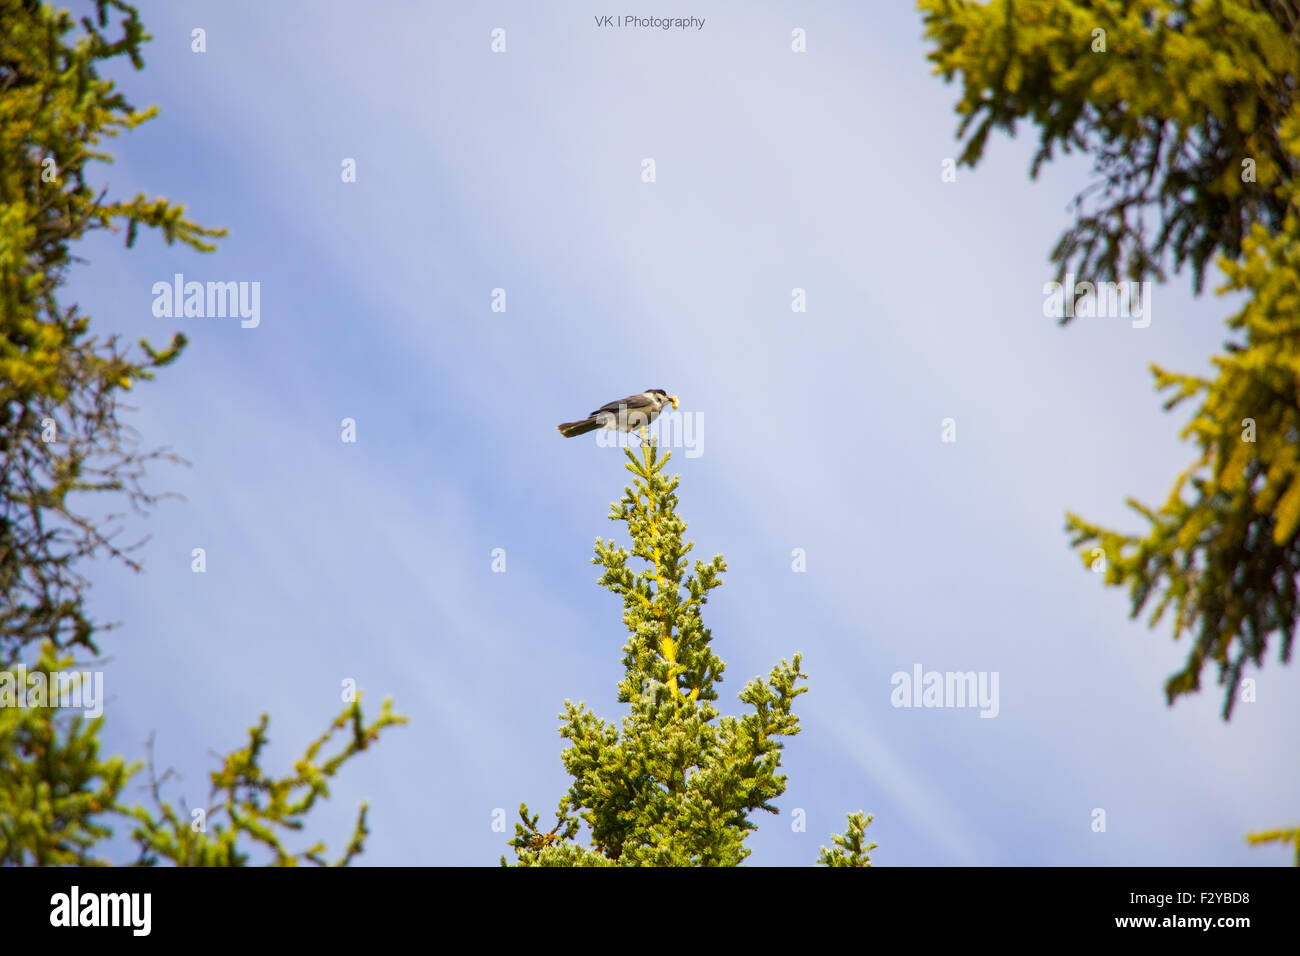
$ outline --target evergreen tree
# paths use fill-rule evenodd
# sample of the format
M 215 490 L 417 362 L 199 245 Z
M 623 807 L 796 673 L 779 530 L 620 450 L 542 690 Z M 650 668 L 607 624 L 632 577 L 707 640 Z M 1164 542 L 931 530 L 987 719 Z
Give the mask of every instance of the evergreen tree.
M 872 821 L 872 816 L 859 812 L 848 815 L 848 827 L 844 835 L 832 835 L 832 841 L 835 845 L 835 849 L 821 848 L 819 859 L 820 864 L 832 867 L 871 867 L 869 852 L 878 845 L 874 843 L 865 844 L 865 829 Z
M 785 791 L 786 777 L 779 773 L 782 739 L 799 733 L 799 721 L 791 709 L 795 698 L 806 691 L 799 653 L 773 667 L 766 681 L 753 678 L 738 696 L 749 709 L 742 717 L 722 716 L 714 704 L 726 665 L 711 649 L 712 633 L 703 625 L 702 610 L 726 567 L 722 556 L 688 563 L 693 544 L 682 539 L 687 526 L 677 513 L 679 476 L 663 475 L 671 453 L 660 455 L 654 443 L 643 439 L 639 455 L 631 448 L 624 450 L 634 479 L 608 517 L 626 523 L 632 549 L 597 538 L 593 562 L 604 569 L 599 584 L 620 597 L 629 638 L 623 649 L 624 678 L 618 685 L 618 701 L 630 705 L 620 727 L 600 719 L 583 705 L 566 701 L 560 733 L 570 744 L 561 757 L 574 782 L 559 802 L 555 826 L 544 832 L 524 804 L 511 842 L 520 866 L 735 866 L 750 854 L 743 841 L 756 826 L 750 815 L 756 810 L 777 814 L 773 801 Z M 867 822 L 859 814 L 850 818 L 849 836 L 832 855 L 823 850 L 821 862 L 836 866 L 870 864 L 860 838 Z M 588 847 L 576 842 L 584 823 L 591 839 Z M 640 569 L 629 567 L 629 559 L 640 559 Z
M 959 136 L 967 138 L 961 162 L 974 167 L 993 128 L 1014 132 L 1018 120 L 1029 119 L 1041 129 L 1031 177 L 1058 151 L 1084 150 L 1093 156 L 1096 182 L 1075 199 L 1077 220 L 1051 253 L 1062 277 L 1068 269 L 1095 281 L 1165 277 L 1165 266 L 1191 266 L 1194 290 L 1201 292 L 1207 267 L 1216 263 L 1227 277 L 1219 292 L 1244 292 L 1247 304 L 1227 322 L 1229 335 L 1212 377 L 1180 374 L 1152 365 L 1157 389 L 1169 393 L 1166 410 L 1193 399 L 1200 403 L 1181 435 L 1195 445 L 1196 455 L 1159 508 L 1128 501 L 1148 525 L 1142 534 L 1110 530 L 1070 513 L 1066 525 L 1089 568 L 1105 560 L 1105 582 L 1128 589 L 1133 617 L 1151 604 L 1150 626 L 1171 610 L 1175 639 L 1189 634 L 1187 665 L 1164 685 L 1168 702 L 1199 689 L 1205 663 L 1214 661 L 1224 693 L 1223 718 L 1230 719 L 1247 667 L 1260 667 L 1273 640 L 1279 660 L 1289 662 L 1300 606 L 1300 220 L 1296 175 L 1300 165 L 1300 7 L 1291 0 L 993 0 L 920 0 L 937 74 L 962 77 Z M 1296 843 L 1300 863 L 1300 830 L 1278 830 L 1250 839 Z
M 224 758 L 203 813 L 177 814 L 154 779 L 152 809 L 124 804 L 123 789 L 141 765 L 99 755 L 100 718 L 88 721 L 55 708 L 55 699 L 31 695 L 53 672 L 71 668 L 74 652 L 98 654 L 97 626 L 87 614 L 80 561 L 105 553 L 138 570 L 131 544 L 120 543 L 117 516 L 94 514 L 85 498 L 114 497 L 140 512 L 158 500 L 141 486 L 146 464 L 175 457 L 163 450 L 141 450 L 118 412 L 121 394 L 179 356 L 186 342 L 179 334 L 160 351 L 141 340 L 140 354 L 90 335 L 89 317 L 57 297 L 73 257 L 71 244 L 97 229 L 124 230 L 128 248 L 142 226 L 158 230 L 168 244 L 178 242 L 205 253 L 225 230 L 205 228 L 185 218 L 183 207 L 162 199 L 111 200 L 92 183 L 92 161 L 111 161 L 99 143 L 148 120 L 157 110 L 135 110 L 96 65 L 121 56 L 142 69 L 141 45 L 149 40 L 134 8 L 119 0 L 94 0 L 94 16 L 80 21 L 33 0 L 0 0 L 0 865 L 109 863 L 96 848 L 116 819 L 130 825 L 143 862 L 220 865 L 247 863 L 259 847 L 271 863 L 326 862 L 319 844 L 296 853 L 284 845 L 345 761 L 369 745 L 383 728 L 402 721 L 385 703 L 378 718 L 367 724 L 354 700 L 283 778 L 268 777 L 260 766 L 267 717 L 250 731 L 250 744 Z M 340 863 L 360 853 L 366 831 L 365 807 Z M 320 752 L 337 732 L 347 737 L 336 753 L 325 759 Z M 119 16 L 120 36 L 108 37 L 110 16 Z

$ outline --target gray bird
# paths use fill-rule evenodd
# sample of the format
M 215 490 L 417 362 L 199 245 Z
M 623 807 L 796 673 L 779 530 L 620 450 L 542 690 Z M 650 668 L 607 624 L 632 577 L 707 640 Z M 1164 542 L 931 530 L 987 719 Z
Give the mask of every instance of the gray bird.
M 661 389 L 651 389 L 642 393 L 609 403 L 594 411 L 585 420 L 564 423 L 557 426 L 562 435 L 569 437 L 585 434 L 599 428 L 615 429 L 630 432 L 648 425 L 656 419 L 665 405 L 670 404 L 677 409 L 678 399 Z

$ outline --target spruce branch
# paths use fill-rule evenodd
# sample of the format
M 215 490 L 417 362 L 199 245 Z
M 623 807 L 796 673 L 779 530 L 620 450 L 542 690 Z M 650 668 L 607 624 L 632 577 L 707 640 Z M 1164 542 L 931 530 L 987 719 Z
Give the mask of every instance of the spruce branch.
M 877 843 L 865 844 L 865 831 L 873 819 L 873 815 L 866 815 L 859 811 L 848 815 L 846 831 L 844 835 L 833 834 L 831 839 L 836 848 L 829 850 L 825 847 L 821 847 L 818 864 L 829 867 L 872 867 L 869 852 L 877 848 Z
M 800 732 L 792 703 L 806 688 L 799 653 L 773 667 L 767 679 L 752 679 L 737 696 L 747 710 L 740 716 L 723 716 L 714 705 L 726 665 L 711 649 L 712 635 L 701 617 L 710 592 L 721 585 L 726 566 L 722 557 L 688 560 L 693 544 L 685 539 L 686 525 L 677 512 L 680 476 L 665 473 L 670 456 L 647 437 L 637 450 L 625 449 L 625 468 L 633 475 L 620 500 L 612 504 L 609 517 L 627 526 L 631 546 L 596 538 L 593 563 L 601 568 L 599 585 L 622 598 L 623 623 L 628 632 L 617 699 L 629 707 L 620 724 L 602 720 L 583 704 L 566 700 L 559 733 L 569 743 L 561 758 L 573 782 L 559 803 L 555 827 L 545 833 L 524 804 L 510 844 L 520 866 L 660 865 L 735 866 L 751 853 L 743 841 L 757 826 L 750 817 L 757 811 L 777 813 L 775 802 L 786 790 L 786 777 L 779 772 L 783 740 Z M 588 847 L 577 843 L 580 831 L 589 837 Z
M 1295 846 L 1294 866 L 1300 867 L 1300 827 L 1289 828 L 1246 834 L 1247 842 L 1253 846 L 1276 843 L 1283 845 L 1291 844 Z
M 361 804 L 352 836 L 342 856 L 331 864 L 324 856 L 326 847 L 321 842 L 294 853 L 285 844 L 281 831 L 301 832 L 306 816 L 320 798 L 329 798 L 329 782 L 347 762 L 371 745 L 387 727 L 405 724 L 407 719 L 392 712 L 391 700 L 384 699 L 379 716 L 367 724 L 358 697 L 333 720 L 329 728 L 308 746 L 289 774 L 279 777 L 268 776 L 260 762 L 268 740 L 269 718 L 265 714 L 249 731 L 249 744 L 224 757 L 220 769 L 212 773 L 209 806 L 203 810 L 204 825 L 196 828 L 163 799 L 151 766 L 151 790 L 155 809 L 117 807 L 118 811 L 137 822 L 132 834 L 140 848 L 139 864 L 153 865 L 163 859 L 179 866 L 246 866 L 251 856 L 239 843 L 241 836 L 263 846 L 275 866 L 294 866 L 304 861 L 320 866 L 346 866 L 362 851 L 368 830 L 368 805 Z M 344 738 L 337 752 L 322 760 L 320 751 L 338 735 Z

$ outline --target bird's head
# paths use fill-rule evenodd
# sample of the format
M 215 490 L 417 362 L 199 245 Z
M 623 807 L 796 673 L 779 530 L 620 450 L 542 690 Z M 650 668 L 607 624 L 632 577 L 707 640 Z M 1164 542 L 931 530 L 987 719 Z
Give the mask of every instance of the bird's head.
M 670 396 L 664 389 L 651 389 L 646 392 L 647 395 L 655 396 L 661 406 L 666 403 L 670 403 L 675 410 L 678 406 L 678 398 L 675 396 Z

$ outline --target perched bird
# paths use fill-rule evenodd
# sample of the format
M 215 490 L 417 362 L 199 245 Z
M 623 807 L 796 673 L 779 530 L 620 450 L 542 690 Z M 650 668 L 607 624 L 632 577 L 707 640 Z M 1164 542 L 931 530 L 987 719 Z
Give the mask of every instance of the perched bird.
M 585 420 L 564 423 L 557 426 L 562 435 L 569 437 L 585 434 L 599 428 L 615 429 L 630 432 L 647 425 L 655 420 L 664 406 L 670 404 L 677 409 L 678 399 L 661 389 L 651 389 L 617 401 L 611 402 L 594 411 Z

